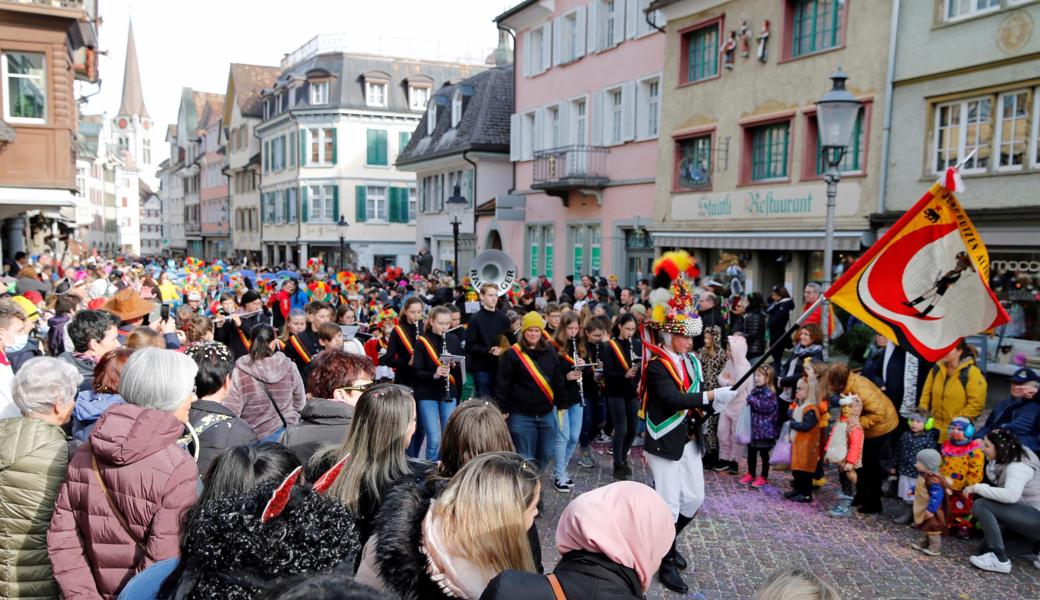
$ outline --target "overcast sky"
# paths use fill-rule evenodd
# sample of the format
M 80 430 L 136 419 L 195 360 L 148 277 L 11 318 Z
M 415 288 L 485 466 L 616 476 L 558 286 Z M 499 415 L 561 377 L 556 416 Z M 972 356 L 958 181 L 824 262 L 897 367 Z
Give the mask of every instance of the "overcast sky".
M 120 106 L 128 20 L 132 12 L 146 108 L 160 132 L 176 120 L 181 87 L 187 86 L 199 91 L 225 93 L 230 62 L 278 65 L 281 58 L 321 32 L 387 36 L 385 47 L 436 48 L 446 57 L 487 54 L 497 45 L 497 32 L 492 18 L 520 0 L 294 0 L 290 2 L 231 0 L 180 0 L 173 2 L 114 0 L 100 0 L 101 18 L 100 45 L 107 54 L 100 57 L 101 91 L 82 109 L 84 114 L 107 112 L 111 118 Z

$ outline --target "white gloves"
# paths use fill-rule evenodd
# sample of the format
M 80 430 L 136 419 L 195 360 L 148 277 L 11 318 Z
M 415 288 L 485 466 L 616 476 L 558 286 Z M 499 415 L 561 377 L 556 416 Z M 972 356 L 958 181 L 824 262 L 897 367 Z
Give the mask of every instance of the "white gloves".
M 734 399 L 738 392 L 737 390 L 733 390 L 728 387 L 721 387 L 713 390 L 712 391 L 714 398 L 712 406 L 715 412 L 722 412 L 728 404 L 728 403 Z

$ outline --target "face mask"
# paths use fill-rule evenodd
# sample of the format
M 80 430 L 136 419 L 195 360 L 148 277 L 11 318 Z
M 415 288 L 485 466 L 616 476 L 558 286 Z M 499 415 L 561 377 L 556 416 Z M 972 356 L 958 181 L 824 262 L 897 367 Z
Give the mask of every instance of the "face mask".
M 28 334 L 21 334 L 14 337 L 13 342 L 5 349 L 9 352 L 15 352 L 22 349 L 27 344 L 28 340 Z

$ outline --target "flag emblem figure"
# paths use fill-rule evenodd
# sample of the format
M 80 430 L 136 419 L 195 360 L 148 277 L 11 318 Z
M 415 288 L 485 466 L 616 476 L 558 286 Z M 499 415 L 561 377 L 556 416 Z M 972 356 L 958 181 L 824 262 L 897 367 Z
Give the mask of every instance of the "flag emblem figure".
M 924 359 L 934 362 L 946 354 L 961 338 L 995 328 L 1008 321 L 1009 317 L 989 287 L 989 257 L 983 241 L 955 195 L 948 175 L 943 183 L 935 183 L 910 210 L 906 212 L 826 293 L 830 301 L 848 311 L 876 331 L 902 346 L 911 348 Z

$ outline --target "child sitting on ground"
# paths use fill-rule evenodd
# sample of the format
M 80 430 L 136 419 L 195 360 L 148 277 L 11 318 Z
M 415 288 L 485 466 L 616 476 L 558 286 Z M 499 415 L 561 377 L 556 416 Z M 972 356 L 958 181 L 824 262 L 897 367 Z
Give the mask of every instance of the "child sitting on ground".
M 938 556 L 941 551 L 941 539 L 946 527 L 943 504 L 944 496 L 944 481 L 939 472 L 943 465 L 943 460 L 938 451 L 931 449 L 925 449 L 917 452 L 915 467 L 918 473 L 913 506 L 914 523 L 925 535 L 921 540 L 912 544 L 913 548 L 931 556 Z
M 795 395 L 795 404 L 791 413 L 790 426 L 792 430 L 791 467 L 793 478 L 792 490 L 784 495 L 786 499 L 802 503 L 811 503 L 813 490 L 812 482 L 819 458 L 819 446 L 820 442 L 819 425 L 820 421 L 817 386 L 803 376 L 797 381 Z
M 896 524 L 905 525 L 913 522 L 913 505 L 918 474 L 916 466 L 918 452 L 925 449 L 939 450 L 939 431 L 927 424 L 928 418 L 921 412 L 914 412 L 908 418 L 908 430 L 903 432 L 898 442 L 897 453 L 898 497 L 902 500 L 899 511 L 892 519 Z
M 862 402 L 856 394 L 841 397 L 839 402 L 841 415 L 833 427 L 827 446 L 825 456 L 826 462 L 838 465 L 839 479 L 841 487 L 838 504 L 828 512 L 828 516 L 841 517 L 850 516 L 857 480 L 857 469 L 862 466 L 862 456 L 864 433 L 860 423 L 860 416 L 862 412 Z
M 963 539 L 969 539 L 974 528 L 972 520 L 972 498 L 962 492 L 967 486 L 982 482 L 984 473 L 984 459 L 981 440 L 973 439 L 974 427 L 971 420 L 965 417 L 955 417 L 948 427 L 948 438 L 942 445 L 943 464 L 941 473 L 946 483 L 946 522 L 952 533 Z
M 760 366 L 754 374 L 754 387 L 748 395 L 747 401 L 751 411 L 751 441 L 747 447 L 748 472 L 739 482 L 743 484 L 749 484 L 756 489 L 766 486 L 769 472 L 769 452 L 774 447 L 778 434 L 778 398 L 774 387 L 775 371 L 771 366 Z M 756 477 L 758 457 L 762 462 L 761 475 Z

